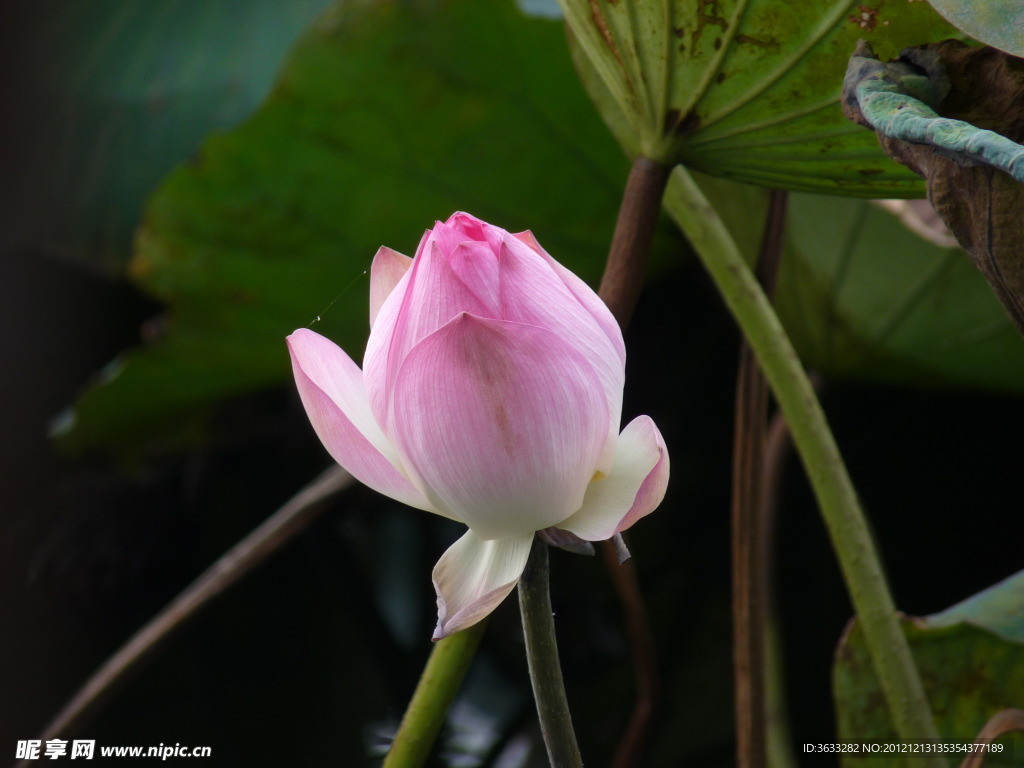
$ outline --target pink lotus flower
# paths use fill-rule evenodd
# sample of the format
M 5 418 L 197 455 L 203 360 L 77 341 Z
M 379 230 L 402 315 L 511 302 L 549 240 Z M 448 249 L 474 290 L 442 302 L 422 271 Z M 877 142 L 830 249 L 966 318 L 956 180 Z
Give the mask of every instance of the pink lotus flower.
M 432 572 L 440 611 L 435 640 L 476 623 L 495 608 L 519 582 L 536 532 L 554 526 L 589 541 L 607 540 L 656 508 L 665 494 L 670 462 L 660 433 L 650 417 L 640 416 L 619 433 L 626 353 L 620 329 L 605 305 L 589 287 L 545 252 L 530 232 L 513 234 L 460 212 L 425 234 L 413 260 L 383 246 L 372 261 L 370 288 L 370 335 L 361 370 L 337 345 L 310 330 L 298 329 L 288 340 L 297 387 L 313 427 L 331 455 L 357 479 L 394 500 L 465 523 L 470 530 L 444 553 Z

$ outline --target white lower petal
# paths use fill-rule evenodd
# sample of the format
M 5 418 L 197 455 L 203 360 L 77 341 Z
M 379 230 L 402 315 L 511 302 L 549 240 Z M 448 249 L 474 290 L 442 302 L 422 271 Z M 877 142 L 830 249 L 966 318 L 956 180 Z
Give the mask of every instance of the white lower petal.
M 605 540 L 629 527 L 637 520 L 654 510 L 664 498 L 669 474 L 669 456 L 662 437 L 653 421 L 648 416 L 640 416 L 633 420 L 621 433 L 616 444 L 615 461 L 611 471 L 606 477 L 592 480 L 587 488 L 582 507 L 566 520 L 556 526 L 589 541 Z
M 438 623 L 432 639 L 437 640 L 473 625 L 489 614 L 515 587 L 525 567 L 534 537 L 533 533 L 503 539 L 481 540 L 470 530 L 444 553 L 433 570 L 433 578 L 438 604 Z

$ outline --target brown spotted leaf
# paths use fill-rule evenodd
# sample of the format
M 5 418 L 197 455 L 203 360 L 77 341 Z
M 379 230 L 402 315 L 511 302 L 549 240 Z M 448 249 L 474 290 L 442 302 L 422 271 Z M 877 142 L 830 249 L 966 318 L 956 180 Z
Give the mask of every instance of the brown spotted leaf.
M 679 163 L 710 174 L 771 187 L 869 197 L 915 197 L 923 194 L 921 181 L 885 157 L 869 132 L 846 121 L 839 106 L 846 63 L 858 39 L 865 38 L 882 54 L 890 57 L 905 47 L 960 35 L 926 3 L 894 0 L 560 0 L 573 42 L 578 70 L 607 124 L 627 151 L 667 163 Z

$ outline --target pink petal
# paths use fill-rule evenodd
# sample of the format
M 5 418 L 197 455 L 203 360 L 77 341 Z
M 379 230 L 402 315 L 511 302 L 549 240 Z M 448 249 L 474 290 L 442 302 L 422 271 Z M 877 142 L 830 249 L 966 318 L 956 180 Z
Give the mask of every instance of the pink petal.
M 611 419 L 604 450 L 596 468 L 605 473 L 610 471 L 619 428 L 625 375 L 624 358 L 603 328 L 566 285 L 550 263 L 515 238 L 507 237 L 501 246 L 500 261 L 501 318 L 546 328 L 554 332 L 585 357 L 599 377 L 608 402 Z
M 616 446 L 615 464 L 607 477 L 593 480 L 589 485 L 581 509 L 555 527 L 569 531 L 586 540 L 595 541 L 604 540 L 628 528 L 639 519 L 653 511 L 664 499 L 669 473 L 669 456 L 662 437 L 653 420 L 646 416 L 635 418 L 622 432 Z
M 429 233 L 430 238 L 446 253 L 451 251 L 460 244 L 469 240 L 478 240 L 482 238 L 473 236 L 478 233 L 467 233 L 466 228 L 459 225 L 463 215 L 455 213 L 445 222 L 436 221 Z
M 526 564 L 533 541 L 533 533 L 502 539 L 480 540 L 471 529 L 445 552 L 433 570 L 433 581 L 437 595 L 438 611 L 438 623 L 432 639 L 438 640 L 473 625 L 491 613 L 516 585 Z
M 609 338 L 623 362 L 625 361 L 625 347 L 620 327 L 603 301 L 582 279 L 558 262 L 545 251 L 530 231 L 513 234 L 514 238 L 527 245 L 549 263 L 567 287 L 594 318 Z
M 432 503 L 467 523 L 481 538 L 490 539 L 525 534 L 557 524 L 580 506 L 607 436 L 610 415 L 601 384 L 587 360 L 550 330 L 463 314 L 412 349 L 397 378 L 388 430 L 399 449 L 405 466 L 415 473 Z
M 449 265 L 467 287 L 484 305 L 489 317 L 500 317 L 499 274 L 499 265 L 497 255 L 486 243 L 474 242 L 464 242 L 455 247 L 448 257 Z
M 496 254 L 500 245 L 502 238 L 506 233 L 503 229 L 490 224 L 465 212 L 456 212 L 444 223 L 459 233 L 461 240 L 466 241 L 475 241 L 487 244 L 492 253 Z
M 404 473 L 397 453 L 373 418 L 363 386 L 362 372 L 343 350 L 327 339 L 307 329 L 299 329 L 287 338 L 295 378 L 300 397 L 315 431 L 333 458 L 359 481 L 379 492 L 411 506 L 430 511 L 436 511 L 423 494 L 416 489 Z
M 376 254 L 371 265 L 370 288 L 370 324 L 372 328 L 382 305 L 411 267 L 414 260 L 383 245 Z
M 393 293 L 394 300 L 384 301 L 370 335 L 364 359 L 364 375 L 372 412 L 380 423 L 385 423 L 388 401 L 399 367 L 412 347 L 450 321 L 461 312 L 471 312 L 480 316 L 492 316 L 485 305 L 454 272 L 435 241 L 429 240 L 420 251 L 407 275 L 404 290 L 396 289 Z
M 546 253 L 546 252 L 540 245 L 536 238 L 530 230 L 517 233 L 510 233 L 515 238 L 529 247 L 540 255 Z

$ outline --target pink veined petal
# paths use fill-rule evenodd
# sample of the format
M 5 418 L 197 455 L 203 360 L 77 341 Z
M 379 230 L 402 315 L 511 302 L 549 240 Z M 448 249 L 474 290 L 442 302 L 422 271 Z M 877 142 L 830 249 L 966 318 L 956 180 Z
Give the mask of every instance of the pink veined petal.
M 454 222 L 459 214 L 454 214 L 445 222 L 435 222 L 434 226 L 428 233 L 428 237 L 431 243 L 435 244 L 440 248 L 443 253 L 449 253 L 468 239 L 465 233 Z
M 548 261 L 513 237 L 506 237 L 502 244 L 500 262 L 501 318 L 542 327 L 554 332 L 587 359 L 599 377 L 608 402 L 610 416 L 608 436 L 596 469 L 606 474 L 611 470 L 620 421 L 625 374 L 624 359 L 605 331 L 584 305 L 580 303 Z
M 492 252 L 496 254 L 503 237 L 506 233 L 502 228 L 495 226 L 465 212 L 456 212 L 447 220 L 446 224 L 461 233 L 463 239 L 478 241 L 487 244 Z
M 487 317 L 500 317 L 499 275 L 499 266 L 497 252 L 491 250 L 485 242 L 464 242 L 453 248 L 448 257 L 449 265 L 473 294 L 487 309 Z
M 429 239 L 421 249 L 406 277 L 399 304 L 386 300 L 370 333 L 364 358 L 364 375 L 372 412 L 380 424 L 385 424 L 390 395 L 399 368 L 411 348 L 462 312 L 471 312 L 480 316 L 492 316 L 486 307 L 454 272 L 435 241 Z M 401 285 L 393 293 L 398 295 Z
M 447 259 L 452 270 L 487 307 L 489 317 L 497 317 L 498 297 L 497 293 L 498 285 L 498 249 L 503 231 L 468 214 L 456 212 L 445 223 L 437 222 L 431 233 L 432 241 Z
M 492 612 L 516 585 L 525 567 L 534 538 L 533 533 L 503 539 L 481 540 L 471 529 L 444 553 L 433 570 L 433 581 L 437 595 L 438 611 L 438 623 L 432 639 L 438 640 L 473 625 Z
M 383 245 L 376 254 L 371 265 L 370 284 L 370 325 L 372 329 L 382 305 L 414 263 L 412 259 Z
M 608 408 L 599 380 L 586 359 L 549 330 L 463 314 L 412 349 L 397 377 L 388 430 L 410 472 L 415 473 L 432 503 L 464 521 L 483 540 L 530 533 L 557 524 L 580 506 L 608 432 Z
M 307 329 L 299 329 L 287 338 L 295 378 L 300 397 L 314 429 L 331 456 L 358 480 L 376 491 L 414 507 L 429 511 L 438 511 L 402 472 L 399 456 L 373 418 L 363 386 L 362 372 L 343 350 L 327 339 Z
M 542 247 L 531 232 L 527 231 L 513 234 L 514 238 L 527 245 L 549 263 L 568 288 L 606 333 L 624 363 L 625 359 L 625 347 L 620 327 L 603 300 L 580 278 L 553 258 Z
M 604 540 L 628 528 L 639 519 L 653 511 L 663 501 L 669 475 L 669 456 L 660 432 L 649 416 L 638 416 L 623 430 L 618 440 L 614 466 L 607 477 L 593 480 L 589 485 L 581 508 L 567 519 L 555 526 L 590 541 Z

